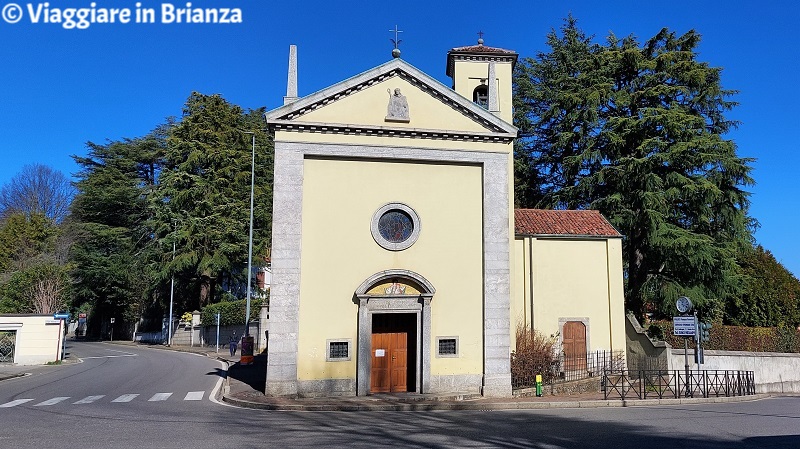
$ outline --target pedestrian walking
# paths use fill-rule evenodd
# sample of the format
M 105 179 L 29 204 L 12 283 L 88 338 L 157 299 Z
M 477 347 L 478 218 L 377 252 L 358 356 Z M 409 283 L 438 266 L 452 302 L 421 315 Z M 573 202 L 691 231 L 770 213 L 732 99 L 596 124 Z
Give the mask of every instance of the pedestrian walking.
M 238 339 L 235 331 L 233 331 L 229 339 L 230 356 L 234 356 L 236 354 L 237 348 Z

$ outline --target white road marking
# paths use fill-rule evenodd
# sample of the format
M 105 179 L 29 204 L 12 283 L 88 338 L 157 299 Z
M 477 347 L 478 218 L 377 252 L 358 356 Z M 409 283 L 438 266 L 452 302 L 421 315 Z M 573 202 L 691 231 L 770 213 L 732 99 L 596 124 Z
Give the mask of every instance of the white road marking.
M 37 406 L 47 406 L 54 405 L 58 403 L 66 400 L 70 398 L 71 397 L 55 397 L 53 398 L 34 405 Z
M 33 399 L 19 399 L 0 405 L 0 407 L 5 408 L 14 407 L 18 405 L 26 403 L 35 400 Z
M 73 403 L 74 404 L 88 404 L 96 401 L 104 397 L 106 395 L 97 395 L 93 396 L 88 396 L 83 399 L 80 400 Z
M 172 394 L 173 393 L 156 393 L 147 401 L 164 401 L 168 399 Z
M 110 402 L 119 403 L 123 403 L 132 401 L 135 398 L 139 396 L 139 394 L 124 394 L 126 395 L 122 395 L 115 399 Z
M 202 400 L 205 392 L 203 391 L 196 391 L 192 392 L 188 392 L 183 400 L 188 401 L 197 401 Z
M 82 360 L 87 359 L 93 359 L 112 358 L 133 357 L 137 356 L 137 354 L 132 354 L 128 353 L 128 354 L 117 355 L 101 356 L 97 356 L 81 357 Z
M 138 354 L 131 353 L 127 351 L 111 349 L 105 349 L 105 350 L 113 352 L 118 352 L 120 353 L 134 355 L 134 356 Z

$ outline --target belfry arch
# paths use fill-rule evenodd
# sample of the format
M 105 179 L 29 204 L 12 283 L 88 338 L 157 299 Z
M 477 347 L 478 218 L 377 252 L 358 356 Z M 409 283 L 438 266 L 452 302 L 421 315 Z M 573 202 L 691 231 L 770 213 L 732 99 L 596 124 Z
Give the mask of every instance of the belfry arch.
M 410 270 L 392 269 L 375 273 L 364 281 L 355 291 L 354 300 L 358 306 L 357 388 L 357 396 L 369 395 L 372 372 L 372 350 L 373 318 L 374 314 L 410 314 L 415 316 L 416 320 L 415 336 L 408 336 L 415 339 L 414 370 L 414 391 L 420 393 L 430 392 L 431 326 L 431 301 L 436 291 L 431 283 L 421 275 Z

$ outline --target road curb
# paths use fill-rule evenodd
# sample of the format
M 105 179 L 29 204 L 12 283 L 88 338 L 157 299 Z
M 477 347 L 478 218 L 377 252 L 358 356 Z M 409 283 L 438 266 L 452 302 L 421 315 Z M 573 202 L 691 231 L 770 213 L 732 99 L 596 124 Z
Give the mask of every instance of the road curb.
M 229 373 L 230 369 L 230 361 L 221 357 L 214 355 L 213 357 L 224 364 L 226 373 L 223 381 L 223 385 L 217 395 L 216 399 L 226 403 L 225 398 L 230 392 L 230 377 Z
M 315 404 L 258 402 L 246 400 L 224 395 L 222 400 L 229 404 L 245 408 L 278 411 L 432 411 L 437 410 L 470 411 L 528 410 L 547 409 L 655 406 L 754 401 L 771 397 L 770 393 L 745 396 L 701 398 L 659 399 L 625 400 L 627 401 L 610 400 L 563 401 L 543 402 L 527 402 L 523 401 L 515 402 L 439 402 L 389 403 L 375 404 L 335 403 Z

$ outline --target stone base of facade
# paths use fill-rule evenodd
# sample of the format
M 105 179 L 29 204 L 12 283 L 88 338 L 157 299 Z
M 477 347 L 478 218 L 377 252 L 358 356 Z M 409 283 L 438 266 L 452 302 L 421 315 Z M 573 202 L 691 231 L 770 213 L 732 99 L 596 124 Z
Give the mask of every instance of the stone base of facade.
M 352 396 L 356 395 L 356 379 L 322 379 L 320 380 L 305 380 L 297 382 L 297 396 L 302 397 L 325 397 Z
M 480 393 L 481 389 L 483 376 L 479 374 L 464 374 L 460 375 L 431 375 L 430 379 L 429 392 L 434 394 L 453 393 Z
M 271 381 L 267 380 L 265 395 L 267 396 L 284 397 L 293 397 L 297 396 L 298 390 L 298 386 L 296 381 Z
M 357 396 L 356 379 L 323 379 L 319 380 L 305 380 L 294 382 L 274 382 L 267 385 L 267 396 L 300 397 L 330 397 Z M 430 382 L 428 392 L 432 394 L 469 393 L 482 394 L 482 384 L 483 376 L 479 374 L 464 374 L 460 375 L 433 375 Z M 510 383 L 507 396 L 510 396 Z
M 511 377 L 510 374 L 504 375 L 486 376 L 484 379 L 484 385 L 482 386 L 481 393 L 484 397 L 512 397 Z

